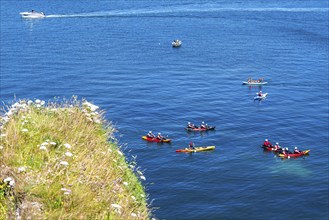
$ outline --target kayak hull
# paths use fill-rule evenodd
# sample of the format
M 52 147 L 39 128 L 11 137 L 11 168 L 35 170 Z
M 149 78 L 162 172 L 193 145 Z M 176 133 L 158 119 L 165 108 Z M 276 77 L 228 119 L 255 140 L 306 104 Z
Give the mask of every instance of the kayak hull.
M 304 151 L 300 152 L 302 153 L 295 154 L 297 153 L 287 154 L 280 154 L 278 155 L 282 158 L 300 157 L 308 154 L 309 154 L 310 150 L 306 150 Z
M 247 82 L 246 81 L 242 82 L 243 85 L 258 86 L 265 85 L 269 82 Z
M 150 138 L 146 136 L 142 136 L 142 139 L 150 142 L 165 143 L 170 143 L 171 141 L 171 139 L 163 139 L 161 140 L 155 137 L 156 138 Z
M 177 152 L 192 153 L 197 152 L 208 151 L 215 150 L 215 146 L 205 146 L 203 147 L 195 147 L 195 149 L 186 148 L 184 149 L 179 149 L 175 151 Z
M 204 131 L 215 130 L 215 126 L 211 126 L 207 128 L 192 128 L 194 129 L 190 128 L 184 128 L 188 131 Z

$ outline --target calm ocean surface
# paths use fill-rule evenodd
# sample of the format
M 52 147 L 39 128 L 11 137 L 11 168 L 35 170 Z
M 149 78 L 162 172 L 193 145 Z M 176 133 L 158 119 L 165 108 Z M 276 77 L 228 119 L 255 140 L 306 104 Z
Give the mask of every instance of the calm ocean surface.
M 161 219 L 328 219 L 328 69 L 328 1 L 322 0 L 253 1 L 223 0 L 194 1 L 190 0 L 176 1 L 84 1 L 80 0 L 70 1 L 57 0 L 33 1 L 1 0 L 1 74 L 0 99 L 5 103 L 24 98 L 51 100 L 55 97 L 69 98 L 73 95 L 87 99 L 106 111 L 106 118 L 114 123 L 119 131 L 117 136 L 128 158 L 137 156 L 136 160 L 148 179 L 144 182 L 155 218 Z M 283 160 L 270 153 L 265 152 L 259 147 L 266 137 L 287 147 L 297 146 L 301 149 L 312 149 L 309 157 Z M 173 144 L 148 144 L 140 138 L 150 130 L 173 138 Z M 216 151 L 191 154 L 177 154 L 174 150 L 186 147 L 191 140 L 198 146 L 215 145 Z M 188 121 L 198 124 L 203 121 L 217 127 L 216 131 L 204 133 L 185 133 L 184 128 Z M 45 12 L 49 17 L 37 20 L 22 20 L 18 12 L 33 10 Z M 249 77 L 264 77 L 269 83 L 261 88 L 250 88 L 241 84 Z M 254 102 L 253 97 L 260 89 L 269 95 L 264 102 Z M 177 38 L 183 41 L 182 48 L 171 48 L 171 41 Z

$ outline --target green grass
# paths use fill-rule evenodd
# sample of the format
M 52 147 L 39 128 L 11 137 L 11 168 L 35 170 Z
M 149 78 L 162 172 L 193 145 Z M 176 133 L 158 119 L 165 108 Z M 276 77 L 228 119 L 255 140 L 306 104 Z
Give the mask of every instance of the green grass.
M 51 103 L 44 105 L 38 101 L 34 102 L 24 100 L 7 110 L 10 119 L 5 122 L 5 117 L 2 117 L 2 122 L 0 145 L 0 164 L 1 168 L 0 175 L 0 219 L 9 219 L 15 217 L 16 207 L 20 207 L 20 216 L 24 219 L 29 217 L 35 219 L 150 219 L 150 211 L 147 204 L 144 188 L 138 176 L 130 167 L 136 170 L 135 163 L 129 164 L 113 136 L 115 131 L 109 122 L 105 121 L 102 114 L 74 98 L 73 99 L 59 104 Z M 3 181 L 7 177 L 13 178 L 16 184 L 13 188 Z M 64 147 L 69 143 L 70 148 Z M 19 169 L 26 169 L 20 173 Z

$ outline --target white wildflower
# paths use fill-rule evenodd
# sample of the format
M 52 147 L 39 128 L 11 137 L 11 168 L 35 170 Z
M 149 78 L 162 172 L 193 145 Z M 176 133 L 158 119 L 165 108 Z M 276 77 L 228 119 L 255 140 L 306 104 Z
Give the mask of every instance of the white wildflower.
M 137 217 L 137 214 L 133 213 L 131 213 L 132 218 L 133 217 Z
M 50 144 L 48 142 L 44 142 L 40 145 L 42 146 L 46 146 Z
M 74 156 L 73 155 L 71 152 L 67 152 L 66 151 L 65 156 L 70 157 Z
M 136 197 L 135 196 L 131 196 L 132 199 L 135 200 L 136 200 Z
M 53 146 L 57 145 L 56 144 L 56 142 L 50 142 L 49 144 Z
M 46 146 L 42 145 L 41 145 L 39 149 L 41 150 L 45 150 L 46 151 L 47 150 Z
M 43 99 L 40 104 L 43 106 L 45 103 L 45 101 Z
M 140 194 L 140 195 L 143 199 L 145 196 L 144 194 Z
M 128 186 L 128 182 L 124 182 L 122 183 L 126 186 Z
M 18 173 L 25 172 L 26 171 L 26 167 L 23 166 L 18 168 Z
M 71 190 L 67 189 L 64 193 L 64 195 L 68 195 L 71 194 Z
M 33 102 L 34 101 L 30 100 L 26 103 L 29 105 L 31 105 Z
M 71 147 L 71 145 L 67 143 L 65 143 L 64 146 L 68 149 L 72 148 Z
M 112 149 L 108 148 L 108 151 L 111 152 L 112 152 Z
M 28 132 L 28 129 L 25 128 L 20 131 L 24 132 Z
M 1 150 L 5 147 L 2 146 L 0 146 L 0 150 Z
M 143 180 L 146 180 L 145 176 L 141 176 L 139 177 Z
M 12 179 L 9 183 L 10 186 L 13 187 L 15 186 L 15 181 L 13 180 Z
M 0 137 L 4 137 L 8 135 L 6 134 L 1 134 Z
M 123 156 L 123 153 L 119 150 L 117 150 L 120 155 Z
M 41 108 L 41 104 L 36 104 L 37 109 L 38 108 Z
M 83 106 L 85 106 L 90 109 L 90 110 L 94 112 L 95 111 L 100 107 L 97 106 L 92 104 L 87 101 L 85 101 L 84 103 L 83 101 Z
M 67 191 L 67 189 L 65 188 L 61 188 L 61 191 Z
M 64 166 L 68 166 L 69 164 L 69 163 L 65 161 L 61 161 L 60 164 Z
M 41 102 L 41 100 L 37 99 L 35 101 L 36 104 L 40 104 Z
M 4 183 L 12 181 L 12 178 L 10 177 L 8 177 L 2 181 L 4 181 Z
M 117 209 L 121 209 L 122 207 L 120 205 L 116 204 L 111 204 L 112 207 Z

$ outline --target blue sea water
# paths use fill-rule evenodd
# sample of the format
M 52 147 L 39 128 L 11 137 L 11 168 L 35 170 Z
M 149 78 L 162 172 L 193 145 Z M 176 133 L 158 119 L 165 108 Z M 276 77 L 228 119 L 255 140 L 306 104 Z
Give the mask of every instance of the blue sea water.
M 240 1 L 236 0 L 176 1 L 87 1 L 81 0 L 71 1 L 57 0 L 33 1 L 1 0 L 1 28 L 0 99 L 5 103 L 24 98 L 50 100 L 59 97 L 69 98 L 73 95 L 88 99 L 106 111 L 106 118 L 114 123 L 119 131 L 117 135 L 127 157 L 137 156 L 136 160 L 147 178 L 144 182 L 155 218 L 161 219 L 328 219 L 328 172 L 329 168 L 328 137 L 328 26 L 329 16 L 328 1 L 316 0 Z M 288 148 L 312 149 L 310 155 L 303 158 L 283 160 L 270 153 L 265 152 L 259 147 L 266 138 Z M 216 151 L 191 154 L 178 154 L 174 150 L 186 147 L 191 140 L 198 146 L 215 145 Z M 147 143 L 140 138 L 150 130 L 167 135 L 174 140 L 171 144 Z M 201 133 L 186 133 L 184 128 L 188 121 L 198 124 L 203 121 L 216 127 L 216 131 Z M 21 19 L 19 13 L 33 9 L 46 12 L 48 18 L 28 20 Z M 249 77 L 264 77 L 269 83 L 261 88 L 242 86 L 242 82 Z M 267 99 L 261 102 L 254 101 L 253 96 L 260 90 L 268 93 Z M 183 41 L 181 48 L 171 48 L 171 41 L 177 38 Z

